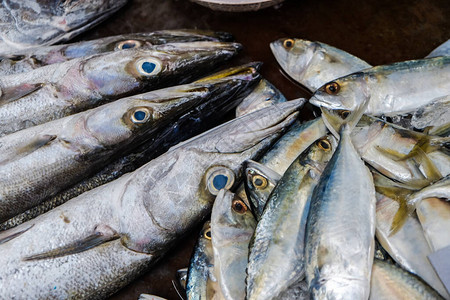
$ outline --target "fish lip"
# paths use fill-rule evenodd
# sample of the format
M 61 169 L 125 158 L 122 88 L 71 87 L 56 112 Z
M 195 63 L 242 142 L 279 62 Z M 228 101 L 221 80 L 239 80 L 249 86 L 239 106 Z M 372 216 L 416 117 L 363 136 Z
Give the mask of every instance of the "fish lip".
M 308 100 L 310 101 L 308 102 L 317 107 L 323 107 L 329 109 L 341 109 L 343 108 L 339 105 L 336 105 L 336 103 L 328 101 L 321 99 L 316 98 L 318 97 L 313 96 Z

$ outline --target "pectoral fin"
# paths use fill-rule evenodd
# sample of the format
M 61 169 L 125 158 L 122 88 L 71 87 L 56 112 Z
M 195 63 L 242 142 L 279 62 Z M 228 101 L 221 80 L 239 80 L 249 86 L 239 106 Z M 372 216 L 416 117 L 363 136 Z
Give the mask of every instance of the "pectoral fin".
M 39 135 L 27 143 L 25 143 L 17 148 L 14 152 L 10 154 L 1 160 L 0 161 L 0 165 L 14 161 L 26 156 L 27 155 L 48 144 L 52 141 L 58 136 L 54 135 Z
M 14 101 L 30 94 L 40 89 L 45 85 L 41 83 L 36 83 L 38 84 L 23 84 L 19 86 L 12 88 L 8 88 L 1 91 L 0 101 L 0 105 L 2 105 Z
M 83 239 L 78 240 L 65 246 L 60 247 L 49 251 L 33 255 L 23 258 L 24 261 L 38 260 L 43 259 L 55 258 L 78 253 L 83 252 L 107 242 L 117 239 L 120 237 L 117 232 L 112 229 L 108 226 L 103 226 L 101 230 L 97 230 L 92 234 Z M 101 229 L 98 226 L 97 229 Z
M 10 230 L 3 232 L 0 233 L 0 244 L 2 244 L 7 242 L 19 236 L 34 226 L 34 224 L 28 226 L 27 227 L 22 229 L 22 228 L 17 229 L 17 228 L 10 229 Z

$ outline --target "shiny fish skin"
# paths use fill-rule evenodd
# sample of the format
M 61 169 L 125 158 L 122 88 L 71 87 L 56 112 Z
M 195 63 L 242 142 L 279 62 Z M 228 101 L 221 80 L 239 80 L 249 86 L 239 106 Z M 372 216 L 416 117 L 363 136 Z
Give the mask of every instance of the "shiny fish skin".
M 23 74 L 5 76 L 0 79 L 0 89 L 2 93 L 0 99 L 0 136 L 76 113 L 122 97 L 170 85 L 185 83 L 211 70 L 216 65 L 232 57 L 240 46 L 240 44 L 215 42 L 194 42 L 159 45 L 149 50 L 139 49 L 95 55 L 87 58 L 74 59 L 63 63 L 46 66 Z M 156 67 L 147 73 L 142 69 L 144 65 Z
M 330 161 L 324 171 L 313 193 L 306 228 L 305 252 L 306 264 L 306 277 L 312 299 L 368 299 L 370 290 L 370 276 L 374 251 L 375 217 L 375 191 L 371 175 L 356 151 L 350 139 L 348 129 L 346 124 L 341 132 L 339 144 Z
M 426 57 L 428 58 L 442 56 L 449 56 L 450 54 L 450 40 L 447 40 L 447 41 L 443 43 L 436 48 L 429 54 Z
M 88 1 L 84 0 L 78 1 L 72 0 L 60 1 L 53 0 L 47 1 L 15 0 L 3 0 L 0 9 L 0 55 L 12 53 L 17 50 L 53 44 L 68 40 L 101 22 L 126 4 L 127 0 L 93 0 Z
M 444 299 L 428 285 L 412 274 L 407 272 L 396 266 L 380 260 L 376 259 L 375 258 L 372 270 L 371 279 L 371 291 L 369 299 L 372 300 L 398 300 L 402 299 L 407 300 L 425 300 Z
M 224 124 L 178 145 L 139 169 L 112 182 L 90 191 L 13 230 L 22 230 L 34 225 L 21 235 L 0 246 L 0 287 L 3 298 L 61 298 L 98 299 L 106 296 L 129 282 L 158 259 L 179 238 L 194 227 L 210 212 L 215 192 L 220 187 L 211 183 L 216 176 L 229 176 L 226 182 L 232 184 L 231 174 L 235 174 L 237 181 L 243 161 L 259 155 L 298 115 L 297 111 L 302 104 L 297 101 L 291 101 L 252 113 Z M 95 231 L 104 233 L 105 237 L 120 238 L 76 254 L 37 260 L 23 260 L 23 258 L 72 243 L 76 240 L 92 235 Z M 43 269 L 48 276 L 42 276 Z M 11 234 L 10 230 L 1 234 Z
M 287 39 L 283 38 L 273 42 L 270 45 L 272 52 L 282 69 L 292 78 L 312 91 L 316 90 L 324 84 L 336 78 L 367 68 L 372 67 L 368 63 L 344 51 L 321 42 L 316 42 L 300 39 Z M 290 40 L 294 44 L 287 48 L 286 41 Z
M 260 77 L 255 71 L 259 68 L 259 64 L 252 63 L 242 66 L 236 67 L 219 72 L 243 84 L 228 85 L 225 93 L 217 95 L 208 99 L 200 104 L 192 110 L 159 131 L 152 135 L 151 139 L 140 146 L 130 154 L 118 159 L 90 178 L 86 179 L 36 206 L 14 217 L 0 225 L 0 230 L 4 230 L 18 225 L 48 211 L 53 208 L 87 191 L 118 178 L 124 174 L 135 170 L 152 159 L 162 154 L 172 146 L 178 143 L 215 126 L 219 124 L 221 120 L 217 116 L 224 115 L 236 106 L 242 98 L 246 96 L 250 90 L 248 87 L 253 86 Z M 216 73 L 210 76 L 219 77 Z
M 286 102 L 287 100 L 284 96 L 278 89 L 265 79 L 262 79 L 260 82 L 246 98 L 237 106 L 236 111 L 236 117 L 238 117 L 265 107 L 277 104 L 278 103 Z
M 318 140 L 295 160 L 281 178 L 267 201 L 265 209 L 257 226 L 250 251 L 247 281 L 247 299 L 279 299 L 280 294 L 287 290 L 292 285 L 302 280 L 305 272 L 304 242 L 306 221 L 309 209 L 311 196 L 315 187 L 318 183 L 323 170 L 332 156 L 337 144 L 336 139 L 330 135 Z
M 73 59 L 111 51 L 119 51 L 123 49 L 140 48 L 149 48 L 156 45 L 179 42 L 212 41 L 229 41 L 232 39 L 230 34 L 219 32 L 215 32 L 200 30 L 195 30 L 182 29 L 178 30 L 165 30 L 143 33 L 133 33 L 107 37 L 91 40 L 68 44 L 49 46 L 43 46 L 31 49 L 25 49 L 22 51 L 16 51 L 12 54 L 0 57 L 0 75 L 8 75 L 32 70 L 46 65 L 64 62 Z
M 169 88 L 121 99 L 94 109 L 14 133 L 0 138 L 0 173 L 4 179 L 0 184 L 0 220 L 4 221 L 34 206 L 47 197 L 51 196 L 96 171 L 119 153 L 126 152 L 152 137 L 153 132 L 166 126 L 172 118 L 179 116 L 196 105 L 218 97 L 232 95 L 247 87 L 250 82 L 259 80 L 259 75 L 250 71 L 252 67 L 244 67 L 249 73 L 232 75 L 221 78 Z M 35 146 L 32 139 L 51 137 L 45 141 L 44 145 Z M 135 121 L 134 116 L 136 112 L 147 113 L 142 122 Z M 176 134 L 175 130 L 170 134 Z
M 245 298 L 245 285 L 246 270 L 248 262 L 249 248 L 249 244 L 256 226 L 256 221 L 250 210 L 242 200 L 227 190 L 221 190 L 216 198 L 212 209 L 211 218 L 211 225 L 212 243 L 214 255 L 214 274 L 220 288 L 214 297 L 206 299 L 223 299 L 228 300 L 241 299 Z
M 324 85 L 315 92 L 310 100 L 311 104 L 325 107 L 329 109 L 344 109 L 353 110 L 361 103 L 359 95 L 367 90 L 371 98 L 365 113 L 375 115 L 396 115 L 413 111 L 439 97 L 448 95 L 450 91 L 450 56 L 405 61 L 387 65 L 377 66 L 336 79 Z M 333 92 L 326 89 L 329 85 L 333 86 Z

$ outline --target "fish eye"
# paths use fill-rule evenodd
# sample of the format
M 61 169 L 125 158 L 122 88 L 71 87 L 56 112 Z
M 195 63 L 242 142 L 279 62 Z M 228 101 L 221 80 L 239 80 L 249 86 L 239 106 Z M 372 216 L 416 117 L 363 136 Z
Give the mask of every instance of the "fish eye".
M 268 180 L 264 177 L 260 175 L 256 175 L 252 177 L 252 183 L 255 187 L 259 189 L 263 189 L 267 187 L 268 183 Z
M 229 168 L 223 167 L 213 167 L 208 170 L 206 175 L 207 181 L 207 187 L 210 193 L 214 195 L 217 195 L 221 189 L 230 189 L 233 185 L 235 180 L 235 176 L 233 172 Z
M 340 85 L 338 83 L 334 82 L 331 82 L 325 85 L 325 92 L 330 95 L 336 95 L 340 90 Z
M 345 119 L 349 116 L 350 112 L 349 110 L 343 110 L 339 112 L 339 115 L 344 119 Z
M 205 229 L 203 233 L 203 237 L 209 240 L 211 240 L 211 230 L 212 229 L 209 228 Z
M 158 59 L 154 58 L 143 58 L 145 59 L 141 59 L 136 62 L 136 66 L 139 73 L 146 76 L 152 76 L 158 74 L 162 69 L 162 65 L 160 61 Z
M 123 41 L 117 44 L 117 49 L 121 50 L 126 49 L 138 48 L 141 47 L 142 43 L 140 41 L 134 40 L 125 40 L 127 41 Z
M 241 200 L 240 199 L 236 199 L 232 201 L 232 209 L 236 212 L 240 214 L 244 214 L 248 209 L 248 208 L 245 203 Z
M 150 119 L 151 115 L 151 110 L 150 112 L 149 108 L 143 107 L 138 107 L 140 108 L 135 108 L 134 111 L 131 112 L 131 121 L 136 124 L 142 124 L 146 122 Z
M 331 149 L 331 143 L 326 139 L 322 139 L 318 141 L 317 140 L 316 144 L 319 148 L 325 151 L 330 151 Z
M 293 39 L 287 39 L 283 41 L 283 47 L 287 49 L 291 49 L 294 45 L 294 43 L 295 43 Z

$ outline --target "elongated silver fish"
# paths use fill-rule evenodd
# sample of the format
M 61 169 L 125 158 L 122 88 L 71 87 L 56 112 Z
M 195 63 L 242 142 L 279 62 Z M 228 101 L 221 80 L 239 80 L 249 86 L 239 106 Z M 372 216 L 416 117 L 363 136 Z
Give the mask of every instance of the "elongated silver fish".
M 243 161 L 254 157 L 269 147 L 272 141 L 297 117 L 301 102 L 291 101 L 252 113 L 231 121 L 178 145 L 139 169 L 112 182 L 90 191 L 33 220 L 1 234 L 0 239 L 4 240 L 18 232 L 23 232 L 0 246 L 0 288 L 2 298 L 63 298 L 98 299 L 106 296 L 129 282 L 158 259 L 165 251 L 209 213 L 215 196 L 221 188 L 232 187 L 239 178 Z M 44 270 L 50 276 L 42 276 Z
M 19 50 L 1 57 L 0 66 L 0 75 L 7 75 L 26 72 L 46 65 L 64 62 L 69 60 L 106 52 L 123 50 L 125 49 L 148 48 L 156 45 L 179 42 L 214 41 L 229 41 L 233 39 L 230 34 L 223 32 L 215 32 L 203 30 L 195 30 L 181 29 L 179 30 L 166 30 L 143 33 L 133 33 L 106 37 L 98 39 L 68 44 L 49 46 L 41 46 L 38 48 Z
M 0 225 L 0 230 L 4 230 L 18 225 L 48 211 L 53 208 L 87 191 L 118 178 L 124 174 L 135 170 L 152 159 L 164 153 L 171 147 L 184 140 L 210 129 L 222 121 L 219 116 L 224 115 L 236 106 L 242 98 L 246 96 L 251 89 L 247 88 L 257 81 L 258 76 L 256 71 L 259 67 L 259 63 L 252 63 L 245 65 L 231 68 L 209 76 L 209 78 L 215 77 L 214 81 L 219 87 L 220 77 L 235 78 L 236 82 L 241 82 L 241 84 L 231 84 L 226 87 L 226 92 L 222 93 L 213 93 L 201 103 L 192 110 L 182 116 L 178 119 L 172 120 L 171 124 L 164 127 L 160 130 L 148 137 L 151 139 L 144 143 L 129 154 L 119 158 L 91 177 L 82 181 L 50 198 L 45 200 L 40 204 L 14 217 Z M 254 76 L 255 80 L 251 80 Z
M 232 43 L 210 42 L 194 42 L 159 45 L 149 50 L 141 49 L 131 49 L 127 51 L 96 55 L 86 58 L 74 59 L 63 63 L 47 66 L 22 74 L 18 74 L 2 77 L 0 81 L 0 136 L 76 113 L 128 95 L 163 87 L 174 83 L 179 84 L 187 82 L 202 75 L 219 63 L 232 57 L 240 46 Z
M 306 226 L 305 250 L 306 266 L 306 277 L 312 299 L 368 299 L 370 290 L 370 276 L 374 252 L 375 216 L 375 191 L 371 174 L 364 164 L 352 143 L 350 136 L 351 126 L 359 120 L 365 107 L 361 106 L 358 110 L 349 116 L 347 123 L 341 127 L 339 144 L 323 173 L 312 195 L 309 213 Z
M 48 1 L 14 0 L 8 0 L 2 2 L 0 9 L 0 54 L 8 54 L 20 49 L 36 47 L 43 45 L 49 45 L 68 40 L 101 22 L 126 4 L 127 0 L 99 0 L 89 1 L 83 0 L 79 1 L 69 0 L 62 1 L 52 0 Z
M 436 197 L 445 199 L 449 199 L 450 193 L 450 175 L 446 175 L 446 176 L 442 178 L 438 181 L 428 186 L 413 194 L 408 197 L 408 205 L 415 205 L 423 199 L 431 197 Z
M 246 270 L 249 259 L 249 244 L 254 232 L 256 225 L 256 220 L 244 201 L 227 190 L 221 190 L 217 196 L 212 209 L 211 218 L 211 226 L 212 244 L 214 255 L 214 273 L 218 283 L 219 287 L 218 291 L 213 299 L 224 299 L 228 300 L 241 299 L 245 299 L 246 275 Z
M 379 115 L 393 115 L 410 112 L 430 102 L 439 97 L 448 95 L 450 91 L 450 56 L 400 62 L 388 65 L 377 66 L 336 79 L 324 85 L 316 91 L 310 99 L 310 103 L 317 106 L 322 106 L 331 109 L 344 109 L 353 110 L 362 103 L 359 95 L 367 92 L 370 96 L 370 102 L 366 110 L 366 114 Z
M 267 201 L 266 207 L 257 226 L 250 251 L 247 281 L 247 299 L 279 299 L 280 294 L 296 283 L 301 281 L 304 277 L 305 271 L 305 258 L 304 253 L 305 229 L 312 193 L 320 178 L 321 174 L 331 157 L 337 145 L 336 139 L 330 135 L 318 140 L 296 159 L 281 178 Z
M 270 44 L 272 52 L 282 69 L 293 79 L 306 87 L 311 91 L 315 91 L 324 84 L 339 77 L 371 67 L 368 63 L 344 51 L 321 42 L 316 42 L 300 39 L 283 38 L 275 41 Z
M 40 203 L 45 198 L 53 195 L 99 169 L 118 153 L 122 153 L 139 145 L 144 140 L 150 139 L 153 132 L 167 125 L 171 119 L 178 116 L 202 102 L 219 97 L 232 97 L 253 82 L 259 81 L 259 75 L 250 67 L 245 66 L 241 68 L 235 68 L 236 74 L 228 71 L 221 75 L 215 75 L 213 79 L 156 91 L 124 98 L 88 111 L 80 113 L 27 129 L 0 138 L 0 173 L 3 179 L 0 185 L 0 220 L 4 221 L 13 216 Z
M 264 79 L 262 79 L 258 85 L 254 89 L 251 94 L 244 99 L 236 108 L 236 117 L 238 117 L 256 110 L 279 103 L 287 101 L 283 94 L 275 87 L 271 83 Z
M 376 259 L 375 258 L 372 270 L 371 279 L 371 290 L 369 299 L 374 300 L 410 299 L 419 300 L 425 299 L 429 300 L 444 299 L 428 285 L 412 274 L 407 272 L 396 266 L 380 260 Z

